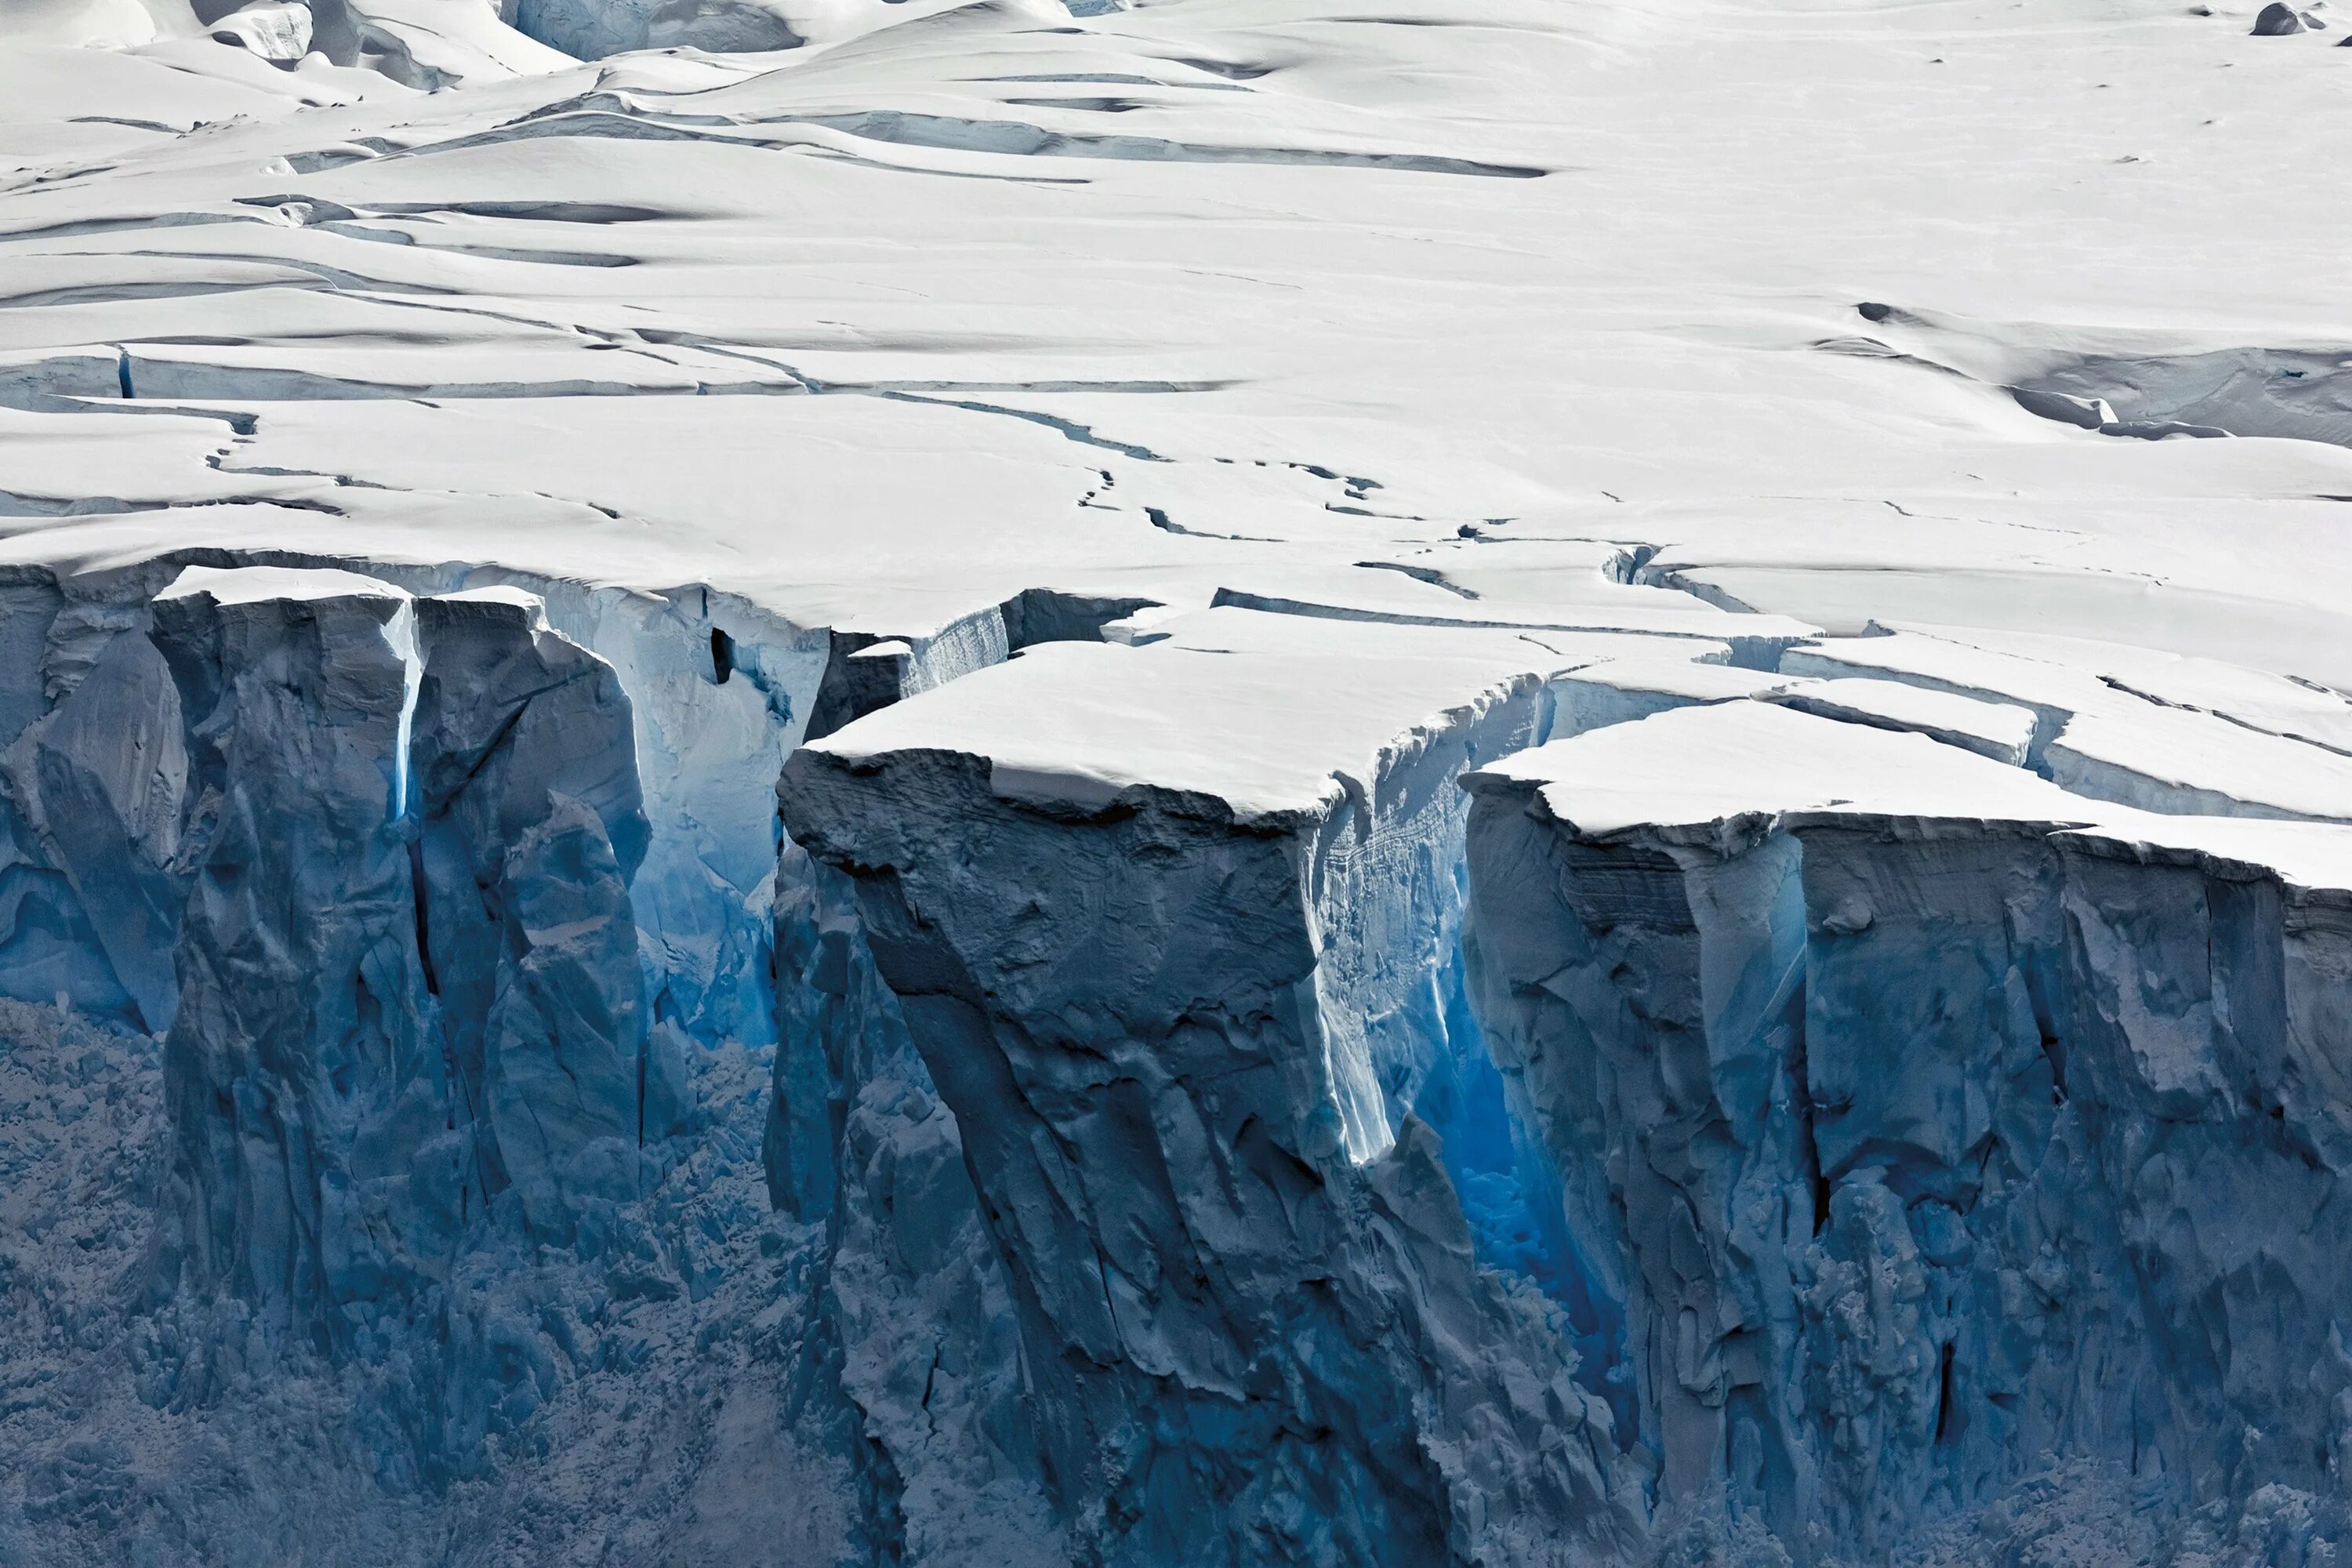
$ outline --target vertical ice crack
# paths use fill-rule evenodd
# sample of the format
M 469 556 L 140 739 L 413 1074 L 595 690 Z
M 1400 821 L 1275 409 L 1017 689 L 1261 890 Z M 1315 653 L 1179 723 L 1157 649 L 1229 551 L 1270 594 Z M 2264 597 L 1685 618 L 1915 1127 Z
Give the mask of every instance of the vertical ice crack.
M 413 726 L 421 687 L 422 661 L 418 648 L 413 600 L 404 600 L 383 628 L 384 637 L 404 666 L 403 697 L 394 742 L 394 784 L 393 815 L 395 820 L 405 816 L 410 782 Z

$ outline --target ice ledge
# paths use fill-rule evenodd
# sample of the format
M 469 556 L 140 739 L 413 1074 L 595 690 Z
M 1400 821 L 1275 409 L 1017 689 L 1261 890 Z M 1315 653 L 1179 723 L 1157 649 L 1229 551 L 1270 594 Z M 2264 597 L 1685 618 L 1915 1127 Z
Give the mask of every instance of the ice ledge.
M 1538 747 L 1483 768 L 1464 780 L 1470 790 L 1533 793 L 1554 818 L 1591 839 L 1616 839 L 1642 831 L 1731 838 L 1760 837 L 1778 818 L 1809 811 L 1912 818 L 1939 817 L 2078 825 L 2134 816 L 2128 809 L 2076 796 L 2029 773 L 1918 734 L 1851 724 L 1765 702 L 1733 702 L 1678 709 Z
M 407 591 L 380 579 L 341 569 L 274 566 L 215 567 L 193 565 L 183 568 L 173 583 L 155 596 L 161 602 L 204 595 L 223 606 L 274 601 L 313 601 L 338 598 L 383 598 L 405 602 L 411 597 Z
M 2352 826 L 2231 817 L 2134 816 L 2128 826 L 2089 826 L 2059 832 L 2053 837 L 2063 849 L 2123 862 L 2194 869 L 2218 881 L 2277 880 L 2290 908 L 2352 909 Z
M 1544 658 L 1538 650 L 1472 636 L 1452 649 L 1382 653 L 1381 627 L 1286 650 L 1244 645 L 1233 650 L 1167 641 L 1135 648 L 1111 644 L 1062 643 L 1036 646 L 1009 663 L 967 674 L 949 690 L 918 694 L 810 744 L 805 750 L 854 766 L 908 752 L 948 752 L 985 760 L 999 795 L 1028 803 L 1107 810 L 1132 790 L 1221 803 L 1234 822 L 1271 826 L 1322 816 L 1392 769 L 1393 763 L 1504 701 L 1533 699 Z M 1254 612 L 1215 609 L 1197 619 L 1211 627 L 1269 618 Z
M 1211 612 L 1228 646 L 1049 648 L 864 719 L 790 758 L 778 797 L 794 839 L 852 882 L 874 960 L 961 1134 L 989 1229 L 1012 1280 L 1049 1476 L 1087 1560 L 1552 1563 L 1614 1557 L 1639 1533 L 1638 1480 L 1598 1399 L 1575 1386 L 1554 1311 L 1527 1280 L 1484 1269 L 1453 1170 L 1482 1131 L 1464 1110 L 1484 1058 L 1460 997 L 1461 771 L 1533 739 L 1546 698 L 1540 676 L 1475 637 L 1436 658 L 1382 657 L 1393 627 L 1355 633 L 1354 658 L 1270 647 L 1264 616 Z M 1493 1125 L 1485 1188 L 1509 1186 L 1517 1141 Z M 1296 1524 L 1298 1494 L 1360 1499 Z
M 2084 852 L 2177 866 L 2199 866 L 2225 879 L 2271 876 L 2324 903 L 2336 889 L 2352 889 L 2352 825 L 2220 815 L 2174 815 L 2078 795 L 2021 770 L 1922 736 L 1843 723 L 1766 702 L 1732 702 L 1675 710 L 1533 748 L 1466 774 L 1463 785 L 1475 795 L 1517 795 L 1539 804 L 1541 813 L 1584 842 L 1687 845 L 1733 856 L 1779 832 L 1829 825 L 1863 826 L 1913 839 L 1986 832 L 2003 823 L 2020 831 L 2053 835 Z

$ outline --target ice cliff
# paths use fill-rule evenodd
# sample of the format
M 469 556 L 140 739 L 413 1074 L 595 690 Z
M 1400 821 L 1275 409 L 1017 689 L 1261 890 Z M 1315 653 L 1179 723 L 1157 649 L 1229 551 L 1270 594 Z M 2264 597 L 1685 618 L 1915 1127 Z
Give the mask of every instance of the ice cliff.
M 784 773 L 785 817 L 817 856 L 850 874 L 877 966 L 963 1137 L 965 1156 L 1012 1287 L 1047 1474 L 1085 1559 L 1123 1563 L 1580 1561 L 1632 1541 L 1640 1510 L 1603 1405 L 1572 1384 L 1557 1312 L 1528 1284 L 1480 1268 L 1427 1110 L 1457 1120 L 1464 1063 L 1445 1032 L 1443 989 L 1456 913 L 1457 775 L 1466 762 L 1523 743 L 1535 716 L 1525 684 L 1487 693 L 1384 752 L 1349 783 L 1293 805 L 1034 773 L 931 743 L 911 705 L 798 753 Z M 1129 656 L 1076 647 L 966 679 L 959 715 L 1050 670 L 1076 690 L 1079 714 L 1109 724 Z M 1260 722 L 1185 686 L 1182 655 L 1150 654 L 1169 725 Z
M 2282 1485 L 2331 1494 L 2344 1462 L 2336 1209 L 2341 1110 L 2327 1089 L 2342 1058 L 2343 893 L 2297 884 L 2296 872 L 2340 879 L 2342 843 L 2323 830 L 2145 818 L 1920 744 L 1750 707 L 1672 714 L 1527 753 L 1473 779 L 1471 941 L 1497 1059 L 1526 1096 L 1560 1166 L 1576 1247 L 1619 1310 L 1665 1500 L 1725 1498 L 1764 1517 L 1783 1541 L 1834 1540 L 1885 1552 L 1924 1513 L 1981 1502 L 2042 1454 L 2104 1461 L 2203 1501 Z M 1721 745 L 1763 765 L 1667 782 Z
M 2349 152 L 2325 29 L 2255 37 L 2229 5 L 1706 8 L 1503 0 L 16 0 L 0 29 L 0 1563 L 872 1568 L 2329 1563 L 2352 1549 L 2341 1188 L 2352 1100 L 2352 671 L 2340 208 L 2245 172 Z
M 105 1042 L 64 1069 L 119 1098 L 148 1071 L 147 1152 L 105 1190 L 143 1244 L 102 1281 L 26 1259 L 17 1300 L 112 1347 L 114 1425 L 142 1437 L 61 1479 L 65 1537 L 5 1536 L 37 1563 L 122 1539 L 244 1562 L 303 1535 L 287 1521 L 248 1536 L 167 1495 L 90 1516 L 88 1485 L 153 1488 L 183 1463 L 179 1424 L 278 1388 L 321 1436 L 357 1516 L 455 1507 L 534 1562 L 504 1487 L 560 1488 L 560 1433 L 608 1454 L 650 1391 L 706 1387 L 686 1473 L 604 1539 L 726 1541 L 761 1478 L 804 1489 L 788 1562 L 1517 1564 L 1703 1560 L 1836 1562 L 1923 1550 L 1923 1528 L 2016 1506 L 2035 1486 L 2123 1508 L 2175 1551 L 2221 1507 L 2228 1542 L 2332 1540 L 2352 1377 L 2335 1313 L 2352 847 L 2336 825 L 2156 814 L 2063 788 L 2022 765 L 2032 712 L 1878 681 L 1662 660 L 1645 634 L 1589 633 L 1560 652 L 1496 631 L 1331 625 L 1234 608 L 1121 627 L 1026 601 L 924 657 L 908 643 L 858 717 L 794 749 L 799 716 L 874 662 L 866 638 L 828 652 L 522 589 L 278 565 L 138 573 L 87 600 L 26 584 L 42 635 L 5 764 L 19 903 L 10 1027 L 31 1065 L 76 1030 Z M 746 776 L 641 770 L 695 729 L 767 756 L 778 826 L 732 805 L 772 858 L 748 896 L 679 850 Z M 1301 679 L 1360 691 L 1306 721 L 1281 699 Z M 1885 638 L 1817 639 L 1802 657 L 1842 673 Z M 758 917 L 752 979 L 710 964 Z M 1967 742 L 1979 731 L 2018 737 L 2005 762 Z

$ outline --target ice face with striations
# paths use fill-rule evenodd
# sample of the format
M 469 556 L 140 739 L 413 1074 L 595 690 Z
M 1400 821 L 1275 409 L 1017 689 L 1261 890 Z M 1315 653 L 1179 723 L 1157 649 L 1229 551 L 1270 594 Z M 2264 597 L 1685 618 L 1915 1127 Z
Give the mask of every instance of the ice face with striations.
M 412 601 L 398 589 L 339 572 L 193 569 L 157 601 L 153 640 L 172 672 L 191 741 L 193 886 L 175 954 L 182 992 L 164 1056 L 182 1143 L 173 1174 L 187 1206 L 179 1244 L 194 1276 L 332 1333 L 344 1310 L 444 1279 L 474 1224 L 503 1198 L 529 1234 L 569 1242 L 582 1207 L 637 1195 L 647 1132 L 657 1146 L 681 1120 L 677 1066 L 656 1058 L 647 1029 L 627 884 L 643 858 L 646 827 L 635 773 L 630 709 L 609 667 L 548 627 L 536 599 L 494 589 Z
M 157 601 L 153 641 L 171 670 L 190 742 L 192 883 L 174 952 L 182 994 L 165 1046 L 166 1100 L 177 1109 L 173 1193 L 181 1208 L 173 1263 L 305 1324 L 330 1321 L 340 1304 L 375 1294 L 384 1274 L 428 1271 L 451 1248 L 461 1183 L 453 1139 L 438 1138 L 453 1085 L 412 1099 L 409 1087 L 433 1085 L 445 1057 L 427 1017 L 409 862 L 393 809 L 406 668 L 384 632 L 406 600 L 395 588 L 342 573 L 226 573 L 215 583 L 199 568 Z
M 2288 199 L 2247 169 L 2351 154 L 2323 15 L 2251 33 L 2251 5 L 2058 0 L 2035 7 L 1486 0 L 0 0 L 0 1566 L 766 1568 L 2325 1567 L 2352 1552 L 2352 1331 L 2344 1190 L 2352 1131 L 2352 671 L 2341 203 Z
M 421 593 L 340 569 L 188 567 L 136 606 L 11 752 L 12 799 L 82 915 L 89 1002 L 146 1016 L 130 984 L 170 954 L 161 1181 L 138 1289 L 165 1337 L 138 1356 L 145 1406 L 212 1410 L 249 1375 L 341 1391 L 362 1419 L 339 1435 L 419 1505 L 529 1459 L 535 1440 L 747 1333 L 774 1393 L 709 1405 L 691 1494 L 648 1517 L 722 1542 L 732 1489 L 835 1455 L 803 1561 L 1559 1563 L 1916 1548 L 1921 1525 L 2053 1487 L 2162 1522 L 2260 1493 L 2289 1514 L 2231 1526 L 2323 1539 L 2352 1367 L 2333 1350 L 2345 935 L 2352 849 L 2336 825 L 2155 815 L 2068 790 L 1961 742 L 1958 709 L 1803 676 L 1684 676 L 1612 632 L 1539 647 L 1503 632 L 1297 622 L 1238 608 L 1161 620 L 1136 645 L 1054 641 L 882 705 L 791 754 L 777 787 L 787 838 L 768 877 L 773 1052 L 757 1108 L 723 1133 L 704 1045 L 646 1005 L 668 962 L 637 924 L 654 845 L 692 828 L 677 777 L 641 782 L 646 727 L 618 668 L 554 627 L 547 601 L 511 585 Z M 720 1261 L 746 1175 L 779 1217 L 757 1242 L 782 1274 Z M 1282 700 L 1297 679 L 1360 690 L 1307 723 Z M 691 1331 L 666 1363 L 643 1336 L 668 1312 Z M 813 664 L 775 708 L 816 704 L 831 676 Z M 1593 690 L 1641 693 L 1645 713 L 1594 716 Z M 737 647 L 696 691 L 771 657 Z
M 1245 755 L 1284 715 L 1263 701 L 1275 660 L 1160 646 L 1129 656 L 1077 646 L 967 678 L 952 701 L 916 699 L 797 754 L 784 773 L 786 820 L 815 854 L 851 874 L 879 973 L 950 1110 L 1013 1291 L 1047 1471 L 1084 1553 L 1105 1562 L 1576 1562 L 1631 1542 L 1639 1529 L 1638 1485 L 1601 1402 L 1574 1384 L 1559 1311 L 1529 1283 L 1479 1268 L 1436 1132 L 1415 1110 L 1458 1067 L 1441 1031 L 1440 1002 L 1462 814 L 1454 781 L 1466 764 L 1531 739 L 1539 681 L 1490 670 L 1460 707 L 1391 732 L 1475 669 L 1367 660 L 1396 683 L 1382 710 L 1332 721 L 1326 743 L 1363 749 L 1350 773 L 1265 780 L 1244 794 L 1244 768 L 1147 784 L 1119 776 L 1178 732 L 1206 732 L 1205 755 Z M 1015 751 L 977 755 L 961 745 L 1046 680 L 1066 699 Z
M 1726 1497 L 1792 1542 L 1816 1531 L 1885 1551 L 1922 1514 L 1979 1502 L 2050 1453 L 2107 1462 L 2200 1504 L 2278 1484 L 2326 1495 L 2343 1461 L 2336 1300 L 2345 1283 L 2331 1216 L 2343 1205 L 2335 1082 L 2347 1045 L 2341 1005 L 2344 841 L 2327 828 L 2148 818 L 1928 744 L 1753 706 L 1673 713 L 1532 751 L 1474 777 L 1472 942 L 1497 1059 L 1524 1088 L 1559 1170 L 1580 1257 L 1606 1260 L 1594 1288 L 1623 1306 L 1625 1345 L 1667 1502 Z M 1727 752 L 1747 766 L 1674 780 L 1668 773 Z

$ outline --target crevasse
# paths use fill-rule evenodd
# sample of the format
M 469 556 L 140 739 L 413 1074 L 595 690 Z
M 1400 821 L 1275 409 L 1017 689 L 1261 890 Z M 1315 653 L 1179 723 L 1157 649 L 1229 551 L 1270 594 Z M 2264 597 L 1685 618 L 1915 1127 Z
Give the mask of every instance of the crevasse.
M 417 650 L 414 605 L 404 605 L 385 627 L 386 639 L 404 669 L 402 707 L 394 742 L 394 787 L 393 811 L 395 817 L 406 816 L 409 796 L 410 765 L 415 710 L 423 676 L 423 661 Z

